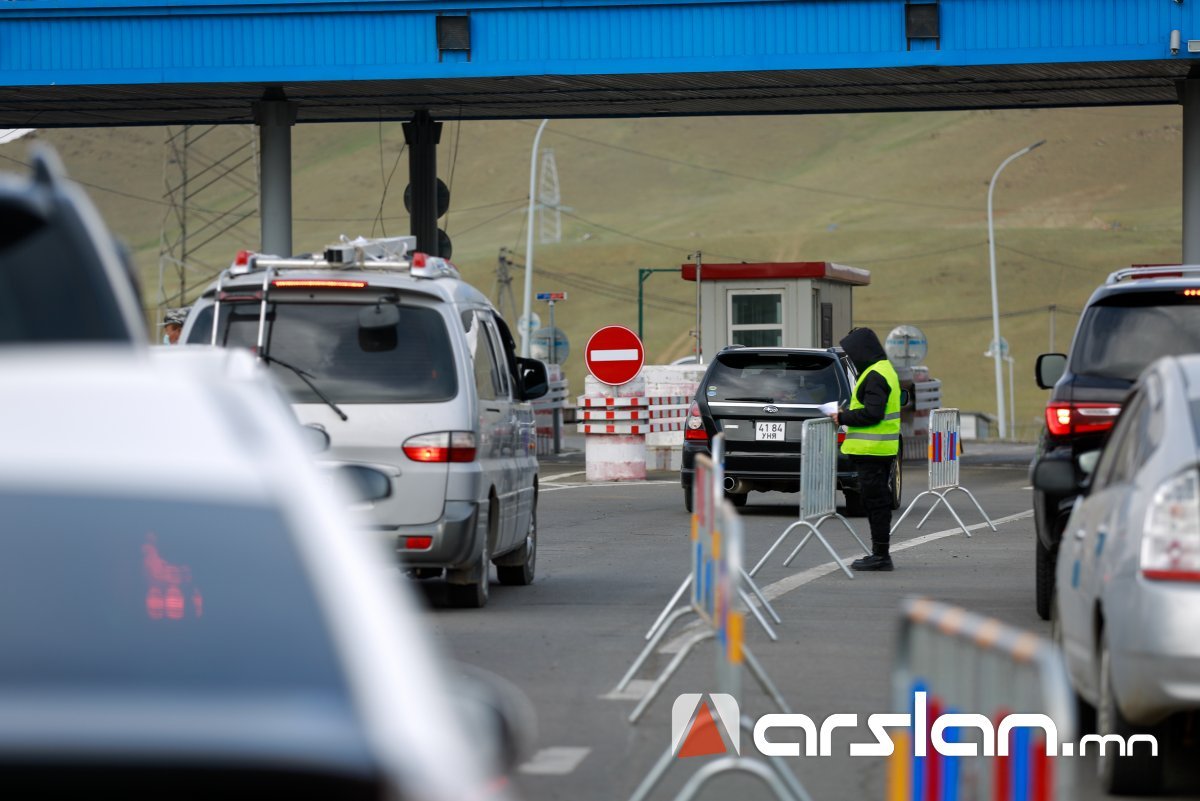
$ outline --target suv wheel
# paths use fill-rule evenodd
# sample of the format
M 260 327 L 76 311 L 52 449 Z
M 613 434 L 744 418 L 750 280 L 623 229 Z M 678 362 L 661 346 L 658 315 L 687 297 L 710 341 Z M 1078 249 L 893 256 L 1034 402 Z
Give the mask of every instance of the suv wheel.
M 498 578 L 501 584 L 508 585 L 526 586 L 533 583 L 535 575 L 537 547 L 537 512 L 536 503 L 531 511 L 529 525 L 524 543 L 512 554 L 506 554 L 503 558 L 506 564 L 497 564 L 497 570 Z
M 1165 756 L 1151 756 L 1149 746 L 1142 741 L 1121 757 L 1111 744 L 1097 758 L 1097 771 L 1102 789 L 1113 795 L 1155 794 L 1162 790 L 1164 782 Z M 1165 727 L 1134 727 L 1123 716 L 1117 704 L 1112 686 L 1111 661 L 1107 632 L 1102 632 L 1101 639 L 1099 689 L 1099 703 L 1097 709 L 1097 733 L 1102 736 L 1116 734 L 1127 740 L 1132 734 L 1145 733 L 1156 737 L 1161 748 L 1168 742 L 1162 735 Z
M 892 510 L 898 510 L 902 504 L 903 482 L 903 475 L 902 471 L 903 463 L 903 451 L 901 450 L 897 455 L 892 464 L 889 479 L 889 486 L 892 496 Z
M 475 566 L 459 571 L 447 571 L 448 589 L 448 596 L 451 605 L 458 608 L 482 608 L 487 605 L 490 595 L 490 543 L 495 535 L 498 524 L 496 499 L 492 497 L 488 505 L 488 522 L 479 557 Z
M 1035 535 L 1035 545 L 1036 549 L 1035 562 L 1035 577 L 1036 610 L 1038 615 L 1044 620 L 1049 620 L 1051 616 L 1051 607 L 1055 589 L 1055 554 L 1044 546 L 1039 536 Z
M 694 505 L 692 489 L 689 485 L 689 487 L 684 487 L 683 491 L 684 499 L 685 510 L 690 513 L 694 511 Z

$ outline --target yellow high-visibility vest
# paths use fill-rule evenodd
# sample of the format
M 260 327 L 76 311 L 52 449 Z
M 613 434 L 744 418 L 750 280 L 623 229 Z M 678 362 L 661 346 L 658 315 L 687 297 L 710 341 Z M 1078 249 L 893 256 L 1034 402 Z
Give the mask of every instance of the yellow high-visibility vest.
M 901 431 L 900 390 L 898 375 L 889 360 L 883 359 L 871 365 L 859 377 L 848 409 L 852 411 L 865 407 L 858 399 L 858 392 L 863 383 L 872 372 L 877 372 L 885 378 L 889 387 L 889 394 L 883 419 L 875 425 L 864 427 L 847 426 L 847 432 L 842 447 L 842 453 L 849 455 L 894 456 L 899 452 Z

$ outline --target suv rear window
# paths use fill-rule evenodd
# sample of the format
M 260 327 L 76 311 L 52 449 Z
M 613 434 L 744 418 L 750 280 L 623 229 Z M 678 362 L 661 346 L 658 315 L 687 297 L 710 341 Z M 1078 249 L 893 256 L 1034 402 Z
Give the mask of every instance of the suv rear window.
M 388 329 L 360 329 L 359 314 L 374 307 L 370 304 L 298 303 L 270 303 L 266 321 L 266 348 L 268 355 L 306 372 L 314 384 L 335 403 L 437 402 L 452 399 L 458 392 L 452 347 L 443 318 L 435 309 L 415 306 L 399 306 L 399 323 Z M 257 342 L 260 308 L 258 303 L 224 303 L 221 308 L 218 345 L 253 348 Z M 295 403 L 322 403 L 315 392 L 293 371 L 273 363 L 270 368 Z M 191 344 L 204 344 L 211 341 L 212 305 L 202 309 L 188 337 Z
M 843 399 L 842 383 L 839 379 L 840 366 L 834 358 L 818 354 L 782 353 L 747 353 L 735 351 L 718 355 L 707 376 L 705 389 L 709 401 L 748 401 L 768 403 L 819 404 Z
M 319 691 L 340 698 L 345 695 L 344 681 L 330 637 L 304 567 L 279 512 L 263 506 L 119 497 L 89 497 L 0 492 L 4 555 L 0 562 L 0 683 L 5 687 L 192 690 L 247 694 Z
M 1162 356 L 1200 352 L 1200 299 L 1182 295 L 1173 290 L 1168 292 L 1143 292 L 1114 294 L 1097 302 L 1087 310 L 1079 326 L 1071 359 L 1071 371 L 1077 374 L 1134 381 L 1151 362 Z

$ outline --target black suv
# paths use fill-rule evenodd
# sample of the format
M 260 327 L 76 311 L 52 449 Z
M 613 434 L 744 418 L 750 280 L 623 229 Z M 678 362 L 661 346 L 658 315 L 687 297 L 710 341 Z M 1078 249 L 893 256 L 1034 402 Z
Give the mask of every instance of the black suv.
M 57 157 L 49 148 L 38 148 L 34 154 L 32 179 L 0 174 L 0 344 L 71 342 L 146 342 L 146 332 L 131 264 L 82 190 L 66 179 Z
M 1062 460 L 1074 464 L 1077 478 L 1082 479 L 1077 456 L 1102 447 L 1133 384 L 1145 367 L 1161 356 L 1200 352 L 1200 266 L 1158 266 L 1123 269 L 1114 273 L 1091 295 L 1078 325 L 1069 356 L 1062 354 L 1043 354 L 1037 359 L 1036 376 L 1039 387 L 1053 390 L 1045 412 L 1045 425 L 1031 469 L 1031 476 L 1042 460 Z M 1035 488 L 1033 497 L 1036 537 L 1036 608 L 1042 619 L 1049 619 L 1054 589 L 1056 556 L 1062 532 L 1078 491 L 1056 496 Z
M 721 430 L 725 436 L 725 495 L 738 507 L 746 504 L 749 491 L 798 492 L 802 421 L 823 416 L 818 407 L 823 403 L 835 401 L 841 406 L 848 405 L 856 376 L 855 367 L 841 349 L 754 348 L 733 346 L 719 352 L 708 368 L 690 408 L 684 431 L 681 478 L 686 508 L 691 512 L 695 457 L 701 453 L 709 455 L 711 437 Z M 848 514 L 864 514 L 858 487 L 858 478 L 848 457 L 841 455 L 838 466 L 838 485 L 845 495 Z M 899 508 L 901 493 L 900 455 L 892 471 L 893 507 Z

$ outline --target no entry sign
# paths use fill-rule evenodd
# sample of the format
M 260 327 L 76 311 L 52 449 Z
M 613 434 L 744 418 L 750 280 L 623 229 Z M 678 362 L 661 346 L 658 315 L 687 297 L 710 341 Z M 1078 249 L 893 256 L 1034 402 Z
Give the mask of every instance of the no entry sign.
M 629 382 L 639 374 L 644 362 L 644 351 L 642 343 L 634 332 L 624 326 L 610 325 L 597 330 L 589 339 L 585 347 L 585 359 L 588 370 L 597 380 L 610 385 L 619 385 Z

